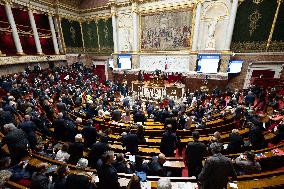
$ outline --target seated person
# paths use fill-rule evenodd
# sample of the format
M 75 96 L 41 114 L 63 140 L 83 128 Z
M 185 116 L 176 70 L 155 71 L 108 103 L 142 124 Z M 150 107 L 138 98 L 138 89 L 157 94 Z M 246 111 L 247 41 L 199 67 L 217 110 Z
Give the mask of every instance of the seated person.
M 106 151 L 102 156 L 102 164 L 100 168 L 98 170 L 99 183 L 99 187 L 102 189 L 106 188 L 115 189 L 119 189 L 120 187 L 120 183 L 119 185 L 117 171 L 112 165 L 114 158 L 114 153 L 111 151 Z
M 149 165 L 149 170 L 151 171 L 149 171 L 151 176 L 162 176 L 162 177 L 166 176 L 170 176 L 170 173 L 168 172 L 167 171 L 163 165 L 166 161 L 166 156 L 162 153 L 157 156 L 159 157 L 155 156 L 153 157 L 151 161 L 150 161 L 148 165 Z
M 48 165 L 47 163 L 40 163 L 36 168 L 36 172 L 33 173 L 31 180 L 31 189 L 49 189 L 51 188 L 51 184 L 49 180 L 49 179 L 45 173 L 47 171 Z
M 239 175 L 245 175 L 252 174 L 256 174 L 261 172 L 261 167 L 259 163 L 255 159 L 255 154 L 252 152 L 248 151 L 243 154 L 242 154 L 238 157 L 237 157 L 235 161 Z
M 130 164 L 128 161 L 127 163 L 124 157 L 124 154 L 121 153 L 116 156 L 116 160 L 112 163 L 113 167 L 117 170 L 118 173 L 125 173 L 129 174 L 132 173 L 132 172 L 130 168 Z
M 144 161 L 142 157 L 140 155 L 136 155 L 135 158 L 135 162 L 132 166 L 133 173 L 134 172 L 145 172 L 147 175 L 149 172 L 149 168 L 148 163 L 144 162 L 142 161 Z
M 56 172 L 56 175 L 53 180 L 54 186 L 54 188 L 52 189 L 64 189 L 65 187 L 67 175 L 69 174 L 69 169 L 67 165 L 68 164 L 64 164 L 58 168 Z
M 158 181 L 157 185 L 157 189 L 172 189 L 172 187 L 171 182 L 169 178 L 160 178 Z
M 63 144 L 61 148 L 56 154 L 55 160 L 61 161 L 64 162 L 68 162 L 70 156 L 71 155 L 67 152 L 69 147 L 68 144 L 64 143 L 66 144 Z
M 88 173 L 84 171 L 87 168 L 88 164 L 88 160 L 84 158 L 81 158 L 78 162 L 76 166 L 76 172 L 72 173 L 67 176 L 66 181 L 65 188 L 72 189 L 79 189 L 77 188 L 84 189 L 90 189 L 94 188 L 94 180 L 92 180 L 92 177 Z

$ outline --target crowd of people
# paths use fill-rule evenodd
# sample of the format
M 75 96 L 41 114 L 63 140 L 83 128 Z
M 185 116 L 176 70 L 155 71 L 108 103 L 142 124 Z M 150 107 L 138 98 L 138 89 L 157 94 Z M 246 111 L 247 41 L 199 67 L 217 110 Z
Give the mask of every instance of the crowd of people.
M 79 64 L 69 66 L 53 67 L 49 69 L 42 70 L 38 67 L 33 71 L 27 68 L 25 72 L 0 77 L 1 92 L 0 119 L 0 130 L 4 135 L 1 141 L 0 146 L 8 145 L 9 155 L 2 148 L 0 160 L 2 182 L 9 179 L 34 189 L 44 188 L 121 188 L 118 179 L 118 173 L 132 173 L 143 172 L 147 175 L 166 177 L 173 176 L 171 172 L 164 165 L 167 158 L 175 156 L 178 150 L 181 154 L 185 147 L 185 162 L 188 169 L 188 176 L 195 176 L 201 184 L 202 188 L 221 188 L 226 185 L 229 177 L 234 178 L 238 175 L 258 173 L 262 170 L 260 164 L 255 160 L 255 156 L 250 150 L 261 149 L 280 142 L 284 139 L 284 124 L 283 97 L 278 95 L 276 90 L 270 89 L 265 89 L 254 86 L 247 90 L 232 90 L 228 88 L 223 92 L 217 87 L 211 93 L 203 91 L 188 92 L 183 98 L 176 100 L 166 98 L 155 101 L 151 99 L 143 99 L 130 90 L 124 82 L 108 81 L 101 82 L 91 69 Z M 192 132 L 193 141 L 184 146 L 180 142 L 181 137 L 177 134 L 176 130 L 205 129 L 207 123 L 213 120 L 215 114 L 219 114 L 222 119 L 233 113 L 235 125 L 229 137 L 229 144 L 224 148 L 220 132 L 215 132 L 211 140 L 205 144 L 199 141 L 200 134 L 197 130 Z M 165 131 L 161 137 L 160 154 L 146 162 L 140 154 L 138 144 L 147 144 L 143 125 L 148 119 L 152 119 L 165 125 Z M 116 122 L 122 121 L 129 122 L 133 117 L 134 124 L 126 128 L 121 135 L 121 142 L 128 154 L 116 154 L 111 150 L 109 134 L 112 133 L 111 129 L 103 129 L 93 121 L 95 117 L 102 118 L 109 117 Z M 60 161 L 65 163 L 54 171 L 45 163 L 39 163 L 34 169 L 31 162 L 24 160 L 31 152 Z M 139 177 L 134 175 L 128 185 L 129 189 L 141 188 Z M 263 132 L 266 130 L 272 132 L 276 135 L 269 145 L 265 139 Z M 246 152 L 233 161 L 221 154 L 228 153 L 239 153 Z M 249 141 L 245 141 L 239 130 L 243 126 L 250 129 L 248 136 Z M 98 170 L 97 171 L 99 182 L 84 170 L 88 167 Z M 169 188 L 168 180 L 160 180 L 160 188 Z M 76 165 L 76 170 L 69 170 L 67 163 Z M 135 162 L 128 160 L 127 155 L 135 155 Z M 265 126 L 263 119 L 269 117 Z M 203 159 L 209 156 L 203 166 Z M 268 106 L 273 110 L 268 114 Z M 78 118 L 74 119 L 70 114 L 74 114 Z

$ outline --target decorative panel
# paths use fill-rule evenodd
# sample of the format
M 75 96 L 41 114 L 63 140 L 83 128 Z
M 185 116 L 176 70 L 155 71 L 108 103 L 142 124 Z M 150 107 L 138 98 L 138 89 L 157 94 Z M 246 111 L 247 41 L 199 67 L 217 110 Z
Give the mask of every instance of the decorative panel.
M 169 11 L 146 15 L 141 15 L 141 50 L 147 51 L 158 50 L 156 51 L 175 50 L 180 50 L 189 49 L 191 41 L 192 20 L 193 14 L 192 9 L 185 9 L 187 10 L 182 10 L 171 12 Z
M 94 21 L 90 21 L 92 22 L 86 22 L 82 23 L 82 27 L 84 39 L 84 43 L 86 51 L 87 52 L 98 52 L 99 50 L 98 40 L 97 27 L 97 23 Z
M 70 20 L 63 18 L 62 17 L 61 23 L 64 40 L 66 47 L 66 51 L 69 52 L 82 52 L 82 49 L 83 45 L 82 40 L 81 27 L 79 21 Z
M 98 31 L 99 37 L 100 51 L 103 52 L 112 52 L 113 50 L 113 33 L 112 22 L 112 18 L 107 18 L 109 19 L 102 19 L 98 20 Z
M 268 40 L 272 25 L 276 10 L 277 6 L 277 0 L 245 0 L 238 8 L 238 9 L 233 36 L 231 47 L 231 49 L 237 52 L 242 51 L 240 52 L 247 51 L 247 52 L 254 51 L 266 51 L 266 45 Z

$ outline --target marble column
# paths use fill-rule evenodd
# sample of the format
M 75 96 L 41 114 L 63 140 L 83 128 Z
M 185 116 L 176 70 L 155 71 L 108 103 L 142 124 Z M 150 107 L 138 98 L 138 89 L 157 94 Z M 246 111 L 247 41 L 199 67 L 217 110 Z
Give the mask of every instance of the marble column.
M 9 23 L 12 29 L 12 34 L 14 42 L 16 47 L 17 53 L 17 55 L 24 55 L 24 54 L 20 40 L 17 29 L 13 15 L 11 7 L 12 6 L 8 3 L 6 3 L 5 6 L 6 13 L 8 18 Z
M 114 49 L 114 53 L 118 53 L 118 41 L 117 26 L 117 20 L 116 11 L 115 7 L 111 7 L 112 20 L 113 34 L 113 39 Z
M 197 51 L 198 41 L 199 31 L 200 23 L 201 11 L 202 5 L 201 1 L 198 1 L 197 4 L 195 19 L 194 30 L 192 45 L 192 51 Z
M 229 22 L 227 30 L 226 39 L 225 37 L 226 42 L 225 40 L 225 45 L 224 50 L 230 50 L 230 47 L 232 39 L 234 27 L 237 11 L 238 5 L 238 0 L 233 0 L 232 5 L 231 11 L 230 13 Z
M 48 17 L 49 22 L 52 35 L 53 44 L 54 46 L 55 54 L 60 54 L 59 51 L 58 45 L 57 38 L 54 25 L 53 18 L 50 14 Z
M 58 17 L 54 17 L 54 21 L 55 29 L 58 34 L 58 44 L 60 53 L 64 54 L 64 50 L 62 38 L 63 36 L 60 35 L 60 22 Z
M 138 29 L 139 25 L 138 12 L 138 6 L 137 2 L 133 2 L 132 6 L 132 10 L 133 24 L 133 50 L 134 52 L 138 52 L 138 45 L 139 47 L 138 40 L 138 34 L 139 36 Z
M 29 10 L 28 12 L 31 25 L 33 32 L 35 42 L 37 51 L 38 56 L 39 55 L 43 55 L 42 49 L 38 33 L 34 17 L 32 10 Z

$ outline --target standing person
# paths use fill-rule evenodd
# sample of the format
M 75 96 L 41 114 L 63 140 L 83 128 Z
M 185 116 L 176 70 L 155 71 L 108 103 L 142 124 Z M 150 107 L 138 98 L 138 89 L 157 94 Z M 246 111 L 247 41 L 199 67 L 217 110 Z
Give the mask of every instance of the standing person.
M 26 133 L 27 137 L 28 140 L 31 148 L 34 149 L 37 143 L 37 140 L 35 132 L 37 128 L 36 127 L 35 123 L 32 120 L 31 122 L 31 117 L 29 115 L 25 115 L 24 119 L 26 120 L 20 124 L 19 123 L 19 128 L 23 130 Z
M 84 144 L 86 148 L 89 148 L 96 142 L 97 138 L 97 131 L 95 127 L 93 127 L 93 122 L 90 118 L 90 120 L 88 120 L 87 125 L 83 127 L 83 128 L 81 132 L 83 136 L 84 140 Z
M 68 151 L 70 155 L 69 162 L 69 163 L 74 164 L 79 161 L 79 159 L 83 157 L 84 148 L 83 139 L 81 134 L 77 134 L 75 137 L 75 142 L 71 144 L 70 143 L 69 150 L 70 151 Z
M 194 141 L 188 143 L 185 154 L 186 156 L 186 162 L 188 169 L 188 176 L 193 176 L 197 177 L 200 172 L 201 172 L 202 168 L 202 161 L 204 157 L 206 154 L 206 145 L 199 141 L 199 133 L 198 131 L 194 131 L 192 134 L 193 138 Z
M 114 152 L 112 151 L 106 151 L 102 156 L 102 166 L 98 169 L 99 185 L 100 188 L 119 189 L 120 189 L 120 185 L 118 181 L 118 177 L 116 169 L 112 166 L 112 165 L 114 158 Z
M 210 145 L 210 149 L 213 155 L 208 158 L 207 159 L 203 168 L 201 172 L 198 177 L 198 179 L 201 184 L 201 188 L 204 189 L 222 189 L 227 187 L 228 178 L 232 176 L 233 179 L 237 177 L 236 173 L 233 166 L 231 159 L 226 157 L 223 155 L 221 153 L 223 146 L 218 143 L 213 143 Z
M 3 145 L 7 144 L 12 160 L 13 164 L 19 163 L 21 159 L 27 155 L 28 155 L 28 151 L 29 143 L 27 138 L 25 132 L 20 129 L 17 129 L 13 123 L 8 124 L 4 125 L 4 129 L 5 133 L 7 133 L 0 143 L 0 147 L 5 146 Z
M 132 128 L 130 131 L 130 133 L 124 136 L 123 139 L 123 146 L 127 147 L 126 148 L 126 151 L 132 153 L 130 154 L 135 155 L 137 154 L 139 150 L 138 149 L 139 140 L 137 134 L 135 132 L 137 131 Z
M 179 142 L 177 137 L 175 133 L 172 132 L 172 125 L 167 125 L 166 131 L 167 132 L 163 133 L 160 146 L 160 152 L 164 154 L 167 157 L 174 157 L 175 155 L 175 148 L 176 150 Z

